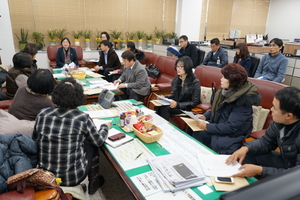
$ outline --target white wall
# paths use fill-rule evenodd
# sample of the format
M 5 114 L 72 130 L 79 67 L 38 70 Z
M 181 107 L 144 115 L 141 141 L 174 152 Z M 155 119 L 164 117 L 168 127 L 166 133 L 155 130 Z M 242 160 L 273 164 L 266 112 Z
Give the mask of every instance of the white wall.
M 0 54 L 2 61 L 2 63 L 7 65 L 12 64 L 12 58 L 15 53 L 15 51 L 11 24 L 9 8 L 8 4 L 8 0 L 0 0 L 0 16 L 1 14 L 0 21 L 0 48 L 3 50 L 0 50 Z
M 187 35 L 189 39 L 189 41 L 199 41 L 201 16 L 202 4 L 202 0 L 177 0 L 176 20 L 175 31 L 179 37 L 180 36 L 183 35 Z
M 296 38 L 300 38 L 300 27 L 299 23 L 300 15 L 300 1 L 298 0 L 271 0 L 270 3 L 269 10 L 266 27 L 266 34 L 269 34 L 269 40 L 270 40 L 275 37 L 277 37 L 283 39 L 288 39 L 292 41 Z

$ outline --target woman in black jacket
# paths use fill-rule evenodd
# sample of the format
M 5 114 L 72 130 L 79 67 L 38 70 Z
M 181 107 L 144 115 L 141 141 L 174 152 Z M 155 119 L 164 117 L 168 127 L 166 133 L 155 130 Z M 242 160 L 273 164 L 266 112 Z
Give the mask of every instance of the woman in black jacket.
M 73 62 L 77 67 L 79 65 L 78 61 L 78 57 L 77 56 L 76 51 L 74 48 L 70 47 L 71 43 L 69 39 L 69 38 L 66 37 L 62 39 L 61 42 L 62 47 L 58 49 L 56 56 L 56 61 L 57 65 L 56 68 L 60 68 L 64 66 L 66 64 L 68 65 Z
M 175 64 L 175 69 L 178 75 L 172 80 L 172 91 L 171 95 L 165 97 L 174 100 L 170 102 L 170 105 L 164 106 L 156 107 L 156 112 L 161 116 L 167 120 L 169 120 L 171 115 L 177 114 L 181 114 L 183 112 L 180 110 L 190 110 L 200 103 L 200 82 L 195 76 L 192 71 L 193 63 L 190 57 L 186 56 L 181 56 L 183 57 L 178 58 Z
M 145 56 L 144 52 L 136 49 L 135 47 L 135 43 L 133 42 L 127 42 L 127 46 L 126 50 L 130 50 L 131 51 L 135 54 L 136 60 L 137 60 L 139 61 L 144 59 L 145 57 Z

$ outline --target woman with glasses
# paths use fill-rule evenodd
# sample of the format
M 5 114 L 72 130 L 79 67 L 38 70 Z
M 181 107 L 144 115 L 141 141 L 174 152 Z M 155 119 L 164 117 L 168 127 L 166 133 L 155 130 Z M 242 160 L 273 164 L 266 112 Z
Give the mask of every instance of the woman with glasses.
M 251 70 L 251 66 L 252 62 L 251 61 L 250 56 L 247 45 L 244 43 L 240 43 L 236 45 L 236 54 L 233 62 L 236 63 L 240 64 L 241 66 L 245 68 L 249 77 Z
M 186 56 L 183 56 L 176 60 L 175 67 L 176 72 L 177 70 L 177 76 L 173 79 L 171 84 L 172 90 L 171 94 L 165 97 L 174 100 L 170 102 L 170 105 L 156 107 L 156 112 L 165 119 L 168 120 L 170 119 L 170 115 L 179 114 L 183 112 L 180 110 L 190 110 L 200 103 L 200 82 L 195 76 L 192 71 L 193 63 L 190 57 Z
M 281 52 L 282 47 L 283 49 L 283 42 L 280 38 L 275 38 L 271 40 L 269 45 L 270 49 L 270 53 L 262 57 L 254 77 L 255 78 L 281 83 L 283 80 L 285 76 L 286 71 L 288 62 L 288 60 Z
M 230 63 L 220 70 L 223 76 L 221 79 L 221 85 L 215 95 L 211 110 L 203 114 L 198 116 L 200 119 L 208 121 L 209 123 L 202 121 L 197 122 L 199 129 L 204 131 L 196 131 L 192 133 L 193 137 L 202 143 L 208 146 L 218 153 L 221 154 L 231 154 L 242 146 L 242 142 L 251 132 L 253 127 L 252 124 L 253 119 L 252 114 L 252 105 L 257 105 L 260 101 L 260 96 L 255 85 L 247 80 L 248 76 L 246 70 L 241 65 L 234 63 Z

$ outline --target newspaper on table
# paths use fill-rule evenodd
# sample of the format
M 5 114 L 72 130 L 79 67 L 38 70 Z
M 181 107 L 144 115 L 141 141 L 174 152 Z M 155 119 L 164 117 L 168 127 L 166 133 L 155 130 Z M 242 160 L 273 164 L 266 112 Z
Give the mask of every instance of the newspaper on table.
M 151 168 L 158 180 L 164 192 L 170 191 L 173 192 L 191 187 L 199 186 L 206 183 L 204 175 L 195 168 L 179 154 L 171 154 L 148 159 L 148 162 Z

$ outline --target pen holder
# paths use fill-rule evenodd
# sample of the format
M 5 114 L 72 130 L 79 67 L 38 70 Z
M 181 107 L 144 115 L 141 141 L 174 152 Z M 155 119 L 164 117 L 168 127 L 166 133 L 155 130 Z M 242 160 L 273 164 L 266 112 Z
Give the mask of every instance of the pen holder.
M 156 131 L 159 133 L 154 135 L 149 135 L 146 133 L 142 133 L 136 129 L 135 128 L 133 125 L 133 131 L 136 136 L 139 137 L 142 141 L 146 143 L 150 143 L 155 142 L 159 140 L 163 133 L 161 129 L 157 126 L 156 127 Z M 145 127 L 146 131 L 147 130 L 152 126 L 155 124 L 153 124 L 145 121 L 144 123 Z

